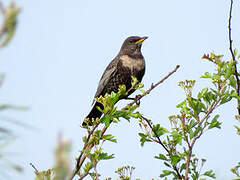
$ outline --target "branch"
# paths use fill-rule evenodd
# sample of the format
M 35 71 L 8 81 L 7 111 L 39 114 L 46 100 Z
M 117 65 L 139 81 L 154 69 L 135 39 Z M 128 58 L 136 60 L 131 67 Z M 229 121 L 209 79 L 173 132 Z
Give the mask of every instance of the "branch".
M 152 131 L 155 135 L 158 140 L 157 142 L 166 150 L 166 151 L 170 156 L 170 152 L 167 148 L 162 142 L 160 138 L 156 132 L 153 128 L 151 124 L 150 120 L 149 120 L 143 116 L 141 116 L 147 123 L 149 127 L 150 127 Z M 176 166 L 173 166 L 173 168 L 176 172 L 178 176 L 179 179 L 182 179 L 182 177 L 178 170 Z
M 232 58 L 232 59 L 235 63 L 235 76 L 237 81 L 237 85 L 236 90 L 238 94 L 238 97 L 240 97 L 240 82 L 239 80 L 237 68 L 237 62 L 234 54 L 232 42 L 233 42 L 232 37 L 231 28 L 232 12 L 233 4 L 233 0 L 230 0 L 229 18 L 228 23 L 228 28 L 229 34 L 228 32 L 229 44 L 229 48 Z M 237 110 L 238 108 L 238 113 L 240 116 L 240 98 L 238 100 L 238 105 Z
M 92 143 L 89 147 L 89 140 L 91 136 L 100 123 L 97 123 L 89 133 L 86 141 L 79 156 L 78 156 L 76 165 L 74 169 L 68 179 L 68 180 L 72 180 L 76 175 L 79 171 L 83 164 L 87 156 L 84 151 L 85 150 L 88 148 L 89 149 L 90 149 L 94 146 L 93 145 Z M 131 106 L 136 103 L 141 99 L 148 94 L 156 87 L 163 82 L 170 76 L 175 72 L 177 71 L 177 69 L 181 66 L 177 65 L 173 71 L 169 72 L 170 73 L 161 80 L 155 84 L 150 87 L 146 92 L 147 93 L 143 94 L 137 95 L 137 99 L 136 97 L 133 102 L 130 103 L 122 110 L 126 109 L 127 106 Z M 109 126 L 104 126 L 100 133 L 100 137 L 102 137 L 106 131 Z M 135 88 L 137 84 L 132 87 Z M 164 146 L 163 143 L 162 146 Z M 87 175 L 83 174 L 85 175 L 84 177 Z M 157 137 L 159 138 L 158 135 Z M 162 143 L 161 140 L 160 142 Z M 167 149 L 166 146 L 165 148 Z M 127 92 L 129 92 L 128 90 Z M 111 121 L 110 122 L 111 124 Z
M 158 140 L 157 142 L 167 151 L 168 154 L 169 152 L 169 150 L 167 148 L 162 142 L 160 138 L 156 132 L 153 128 L 149 119 L 148 119 L 143 116 L 140 117 L 143 118 L 147 123 L 150 128 Z
M 38 169 L 31 163 L 30 162 L 30 166 L 34 169 L 35 173 L 39 173 Z
M 89 133 L 83 148 L 82 149 L 81 153 L 80 154 L 76 160 L 77 160 L 76 166 L 75 166 L 74 170 L 73 170 L 71 175 L 69 176 L 69 180 L 72 180 L 76 174 L 77 174 L 81 167 L 83 163 L 86 158 L 86 156 L 83 156 L 84 152 L 83 152 L 87 147 L 89 144 L 88 145 L 89 141 L 89 140 L 91 136 L 100 123 L 97 123 Z
M 127 106 L 131 106 L 136 103 L 141 99 L 148 94 L 155 88 L 160 84 L 162 83 L 174 73 L 177 71 L 180 66 L 181 65 L 177 65 L 175 68 L 175 69 L 168 73 L 168 75 L 167 75 L 162 79 L 155 84 L 152 84 L 150 88 L 143 94 L 137 95 L 134 101 L 128 104 Z

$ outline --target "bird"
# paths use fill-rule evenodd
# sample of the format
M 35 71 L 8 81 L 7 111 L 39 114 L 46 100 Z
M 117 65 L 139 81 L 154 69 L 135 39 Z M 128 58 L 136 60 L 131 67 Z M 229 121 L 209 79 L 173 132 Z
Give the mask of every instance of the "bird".
M 116 93 L 120 85 L 126 85 L 126 91 L 128 91 L 131 87 L 132 76 L 136 77 L 139 83 L 141 82 L 143 77 L 145 73 L 145 60 L 143 56 L 141 50 L 143 40 L 144 42 L 148 37 L 146 36 L 142 37 L 136 36 L 130 36 L 124 41 L 117 56 L 112 60 L 106 68 L 99 82 L 94 98 L 104 96 L 107 92 L 109 95 L 112 91 Z M 103 105 L 101 103 L 94 101 L 93 106 L 91 110 L 84 120 L 81 126 L 85 126 L 87 125 L 92 126 L 92 118 L 100 118 L 102 114 L 97 108 L 97 106 L 103 109 Z M 131 90 L 128 95 L 119 99 L 125 99 L 135 91 Z

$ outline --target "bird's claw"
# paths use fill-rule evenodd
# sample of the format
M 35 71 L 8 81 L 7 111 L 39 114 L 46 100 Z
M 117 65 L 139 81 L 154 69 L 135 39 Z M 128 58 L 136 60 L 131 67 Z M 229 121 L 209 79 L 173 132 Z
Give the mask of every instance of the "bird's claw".
M 141 95 L 136 95 L 135 100 L 137 105 L 139 106 L 140 104 L 140 99 Z

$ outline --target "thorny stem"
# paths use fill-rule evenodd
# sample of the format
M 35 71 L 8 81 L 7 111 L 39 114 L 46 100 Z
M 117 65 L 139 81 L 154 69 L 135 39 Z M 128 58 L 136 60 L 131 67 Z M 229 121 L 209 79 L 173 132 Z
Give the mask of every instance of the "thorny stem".
M 228 32 L 229 44 L 229 48 L 232 58 L 232 59 L 235 63 L 235 77 L 237 81 L 237 85 L 236 90 L 238 94 L 238 97 L 240 97 L 240 82 L 239 80 L 237 68 L 237 63 L 233 50 L 232 44 L 233 40 L 232 41 L 231 26 L 232 13 L 233 5 L 233 0 L 230 1 L 229 17 L 228 24 L 228 28 L 229 34 Z M 237 110 L 238 108 L 238 113 L 240 116 L 240 98 L 238 100 L 238 105 Z

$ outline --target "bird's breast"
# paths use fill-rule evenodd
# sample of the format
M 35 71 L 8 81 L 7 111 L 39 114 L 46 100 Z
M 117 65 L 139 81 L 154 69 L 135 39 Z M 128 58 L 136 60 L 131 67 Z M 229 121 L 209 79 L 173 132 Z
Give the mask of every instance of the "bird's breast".
M 131 69 L 133 71 L 140 71 L 144 69 L 145 67 L 145 63 L 144 58 L 132 58 L 127 55 L 123 55 L 120 57 L 121 61 L 123 67 Z

